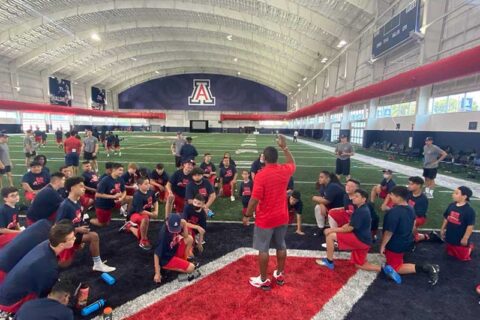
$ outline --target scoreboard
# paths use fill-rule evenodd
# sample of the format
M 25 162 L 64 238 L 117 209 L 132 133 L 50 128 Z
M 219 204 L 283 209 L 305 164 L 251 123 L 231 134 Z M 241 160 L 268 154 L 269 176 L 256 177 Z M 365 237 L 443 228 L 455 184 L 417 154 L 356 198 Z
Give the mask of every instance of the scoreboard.
M 402 11 L 387 22 L 374 33 L 372 48 L 372 58 L 377 58 L 381 56 L 404 43 L 411 38 L 411 32 L 418 32 L 420 27 L 420 0 L 413 0 Z

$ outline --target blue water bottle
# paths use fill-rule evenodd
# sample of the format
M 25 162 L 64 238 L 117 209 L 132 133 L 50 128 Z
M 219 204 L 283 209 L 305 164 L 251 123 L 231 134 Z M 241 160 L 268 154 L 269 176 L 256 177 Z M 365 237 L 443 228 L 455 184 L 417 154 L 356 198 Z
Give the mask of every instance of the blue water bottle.
M 208 218 L 212 218 L 215 214 L 210 208 L 207 213 Z
M 104 273 L 101 274 L 101 278 L 108 284 L 111 285 L 115 284 L 116 280 L 114 277 L 109 274 L 104 272 Z
M 105 301 L 104 299 L 100 299 L 82 309 L 81 314 L 82 316 L 86 316 L 92 313 L 97 311 L 105 305 Z

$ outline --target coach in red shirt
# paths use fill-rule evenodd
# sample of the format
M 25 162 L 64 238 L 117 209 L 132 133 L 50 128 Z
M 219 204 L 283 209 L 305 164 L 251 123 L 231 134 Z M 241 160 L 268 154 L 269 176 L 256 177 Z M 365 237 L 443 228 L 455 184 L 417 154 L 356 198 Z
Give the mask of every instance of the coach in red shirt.
M 287 147 L 285 137 L 280 134 L 277 140 L 279 148 L 283 150 L 287 164 L 278 164 L 278 152 L 276 148 L 270 146 L 264 149 L 263 153 L 265 157 L 266 167 L 256 175 L 252 195 L 248 205 L 246 216 L 252 216 L 254 211 L 256 212 L 253 245 L 254 249 L 259 251 L 258 259 L 260 270 L 260 276 L 250 278 L 250 284 L 255 287 L 267 290 L 271 289 L 271 282 L 267 275 L 267 269 L 269 258 L 269 250 L 272 239 L 276 250 L 277 260 L 277 269 L 273 272 L 273 276 L 278 285 L 284 285 L 284 267 L 287 253 L 285 239 L 289 218 L 286 197 L 286 192 L 288 183 L 296 168 L 294 159 Z
M 65 158 L 65 165 L 72 168 L 73 175 L 76 176 L 78 172 L 79 161 L 79 157 L 83 145 L 80 139 L 77 138 L 76 133 L 72 131 L 69 137 L 65 140 L 64 144 Z

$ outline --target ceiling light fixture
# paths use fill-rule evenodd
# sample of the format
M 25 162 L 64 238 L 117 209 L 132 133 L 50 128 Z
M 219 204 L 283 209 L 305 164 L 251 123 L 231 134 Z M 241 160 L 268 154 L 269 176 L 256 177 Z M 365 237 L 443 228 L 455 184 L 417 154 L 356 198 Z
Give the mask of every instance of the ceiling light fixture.
M 237 71 L 237 75 L 241 75 L 241 74 L 240 70 L 238 73 Z
M 98 42 L 98 41 L 102 41 L 101 40 L 100 36 L 96 33 L 92 33 L 91 35 L 91 39 Z
M 234 36 L 230 34 L 226 36 L 227 40 L 232 41 L 233 37 Z
M 239 61 L 237 60 L 239 59 L 235 57 L 233 60 L 235 62 Z
M 307 79 L 307 77 L 305 77 L 304 76 L 303 81 L 306 81 Z
M 299 83 L 297 83 L 297 87 L 300 87 L 302 85 Z
M 321 63 L 326 63 L 328 60 L 328 58 L 324 57 L 321 61 Z
M 155 72 L 156 74 L 160 74 L 160 73 L 157 69 Z
M 347 43 L 345 40 L 342 40 L 338 43 L 337 48 L 341 48 L 345 46 Z
M 137 61 L 138 60 L 134 57 L 129 58 L 133 61 Z

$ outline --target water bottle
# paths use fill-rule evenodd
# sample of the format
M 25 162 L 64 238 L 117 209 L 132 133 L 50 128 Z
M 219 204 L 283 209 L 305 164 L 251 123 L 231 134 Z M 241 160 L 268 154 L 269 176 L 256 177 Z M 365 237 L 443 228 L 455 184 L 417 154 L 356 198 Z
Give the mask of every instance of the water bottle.
M 114 277 L 109 274 L 104 272 L 104 273 L 101 274 L 101 278 L 108 284 L 111 285 L 115 284 L 116 280 Z
M 105 305 L 105 301 L 106 300 L 102 299 L 97 300 L 97 301 L 82 309 L 81 314 L 82 316 L 86 316 L 92 313 L 97 311 Z
M 111 307 L 106 307 L 103 312 L 103 320 L 112 320 L 113 318 L 113 316 L 112 311 L 113 311 Z
M 207 213 L 208 218 L 212 218 L 215 214 L 210 208 Z

